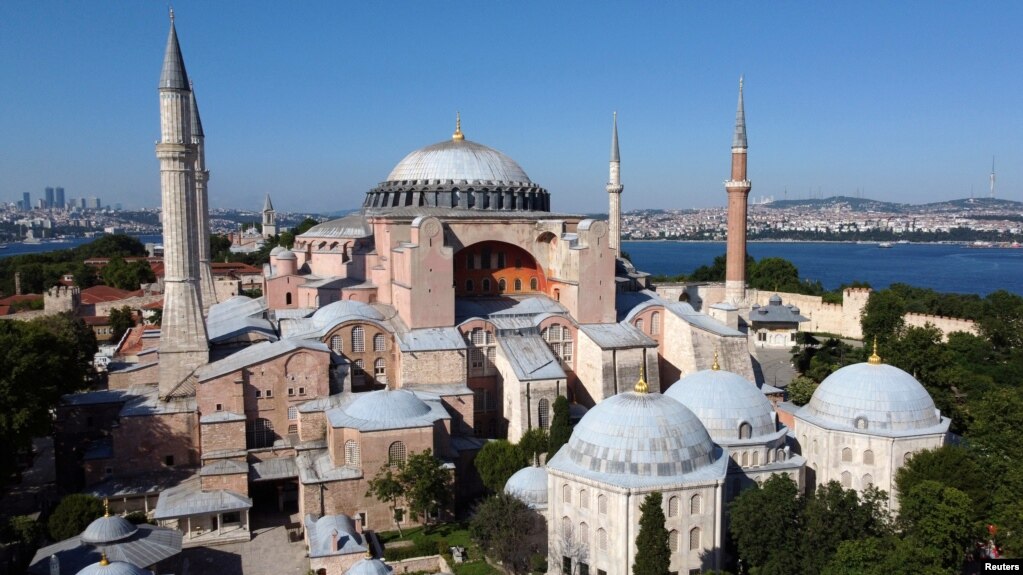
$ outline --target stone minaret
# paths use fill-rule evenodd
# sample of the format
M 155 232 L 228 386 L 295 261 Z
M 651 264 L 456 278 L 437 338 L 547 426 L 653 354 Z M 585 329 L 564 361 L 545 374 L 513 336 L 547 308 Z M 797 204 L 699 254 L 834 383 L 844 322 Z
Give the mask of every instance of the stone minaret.
M 732 146 L 731 179 L 725 183 L 728 198 L 727 221 L 726 290 L 725 301 L 735 304 L 744 304 L 746 296 L 745 260 L 746 256 L 747 210 L 747 200 L 751 185 L 747 177 L 747 142 L 743 98 L 743 80 L 740 76 L 739 85 L 739 92 L 735 131 Z
M 617 116 L 615 111 L 613 118 L 613 128 L 609 167 L 609 181 L 606 187 L 610 199 L 609 212 L 609 245 L 615 251 L 616 257 L 621 257 L 621 210 L 620 197 L 623 190 L 620 175 L 620 162 L 617 125 Z
M 215 287 L 210 262 L 209 215 L 207 183 L 209 179 L 209 172 L 206 168 L 204 141 L 204 134 L 194 92 L 194 88 L 190 82 L 191 137 L 196 147 L 196 157 L 194 169 L 195 175 L 196 225 L 196 252 L 198 256 L 196 263 L 198 269 L 197 274 L 193 269 L 193 276 L 199 278 L 200 292 L 204 316 L 208 315 L 209 307 L 216 303 Z
M 196 203 L 196 146 L 193 142 L 191 123 L 191 97 L 189 84 L 175 29 L 173 12 L 159 87 L 160 101 L 161 138 L 156 147 L 156 155 L 160 162 L 163 218 L 165 280 L 164 303 L 159 350 L 159 396 L 168 399 L 201 365 L 208 363 L 208 342 L 197 278 L 198 260 L 196 231 L 198 215 Z
M 267 194 L 265 200 L 264 207 L 262 211 L 262 236 L 265 238 L 269 238 L 278 234 L 275 212 L 269 194 Z

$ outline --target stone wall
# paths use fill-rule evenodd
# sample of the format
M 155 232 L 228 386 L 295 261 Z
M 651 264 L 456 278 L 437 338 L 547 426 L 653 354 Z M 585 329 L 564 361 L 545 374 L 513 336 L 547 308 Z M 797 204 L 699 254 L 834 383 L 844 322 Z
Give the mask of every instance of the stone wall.
M 466 350 L 440 350 L 442 351 L 410 352 L 400 354 L 400 378 L 395 387 L 404 387 L 435 384 L 464 384 L 466 371 Z
M 979 336 L 979 330 L 977 324 L 972 320 L 942 316 L 931 315 L 912 313 L 908 313 L 904 316 L 904 320 L 907 326 L 919 327 L 923 327 L 929 324 L 941 330 L 943 335 L 943 340 L 947 341 L 948 334 L 955 332 L 964 332 Z
M 223 489 L 233 491 L 242 495 L 248 495 L 248 476 L 246 472 L 242 474 L 206 475 L 200 477 L 201 487 L 202 491 L 211 491 Z

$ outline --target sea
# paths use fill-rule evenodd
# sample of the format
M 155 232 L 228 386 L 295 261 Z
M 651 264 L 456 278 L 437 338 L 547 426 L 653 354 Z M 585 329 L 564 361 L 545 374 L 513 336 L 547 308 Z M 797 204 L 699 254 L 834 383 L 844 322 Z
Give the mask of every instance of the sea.
M 867 282 L 877 290 L 895 283 L 903 283 L 944 292 L 986 295 L 1001 289 L 1023 296 L 1023 248 L 976 247 L 954 244 L 892 244 L 892 248 L 880 248 L 875 243 L 799 242 L 749 242 L 748 253 L 757 260 L 768 257 L 779 257 L 791 261 L 798 268 L 801 278 L 819 281 L 829 290 L 856 281 Z M 714 258 L 725 253 L 725 242 L 627 241 L 622 245 L 638 269 L 653 274 L 673 275 L 690 273 L 700 266 L 712 264 Z M 34 244 L 11 243 L 0 249 L 0 257 L 65 249 L 88 243 L 92 237 Z M 162 243 L 161 235 L 145 235 L 138 238 L 144 243 Z

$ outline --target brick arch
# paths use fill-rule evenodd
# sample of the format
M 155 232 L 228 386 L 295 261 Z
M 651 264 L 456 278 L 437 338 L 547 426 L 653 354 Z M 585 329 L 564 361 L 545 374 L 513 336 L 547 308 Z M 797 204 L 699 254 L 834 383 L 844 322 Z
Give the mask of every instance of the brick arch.
M 285 364 L 285 376 L 291 378 L 300 378 L 309 379 L 310 375 L 316 372 L 318 366 L 315 358 L 310 353 L 304 352 L 298 352 L 289 357 Z
M 547 293 L 547 277 L 542 267 L 530 252 L 514 244 L 493 240 L 488 240 L 463 247 L 454 256 L 454 279 L 456 295 L 460 297 L 479 296 L 495 296 L 500 295 L 498 287 L 503 278 L 505 286 L 504 295 L 509 295 L 533 292 L 532 288 L 534 278 L 537 287 L 536 292 Z M 489 280 L 491 288 L 489 293 L 482 290 L 484 280 Z M 515 285 L 520 285 L 521 289 L 516 292 Z M 472 292 L 467 288 L 472 284 Z

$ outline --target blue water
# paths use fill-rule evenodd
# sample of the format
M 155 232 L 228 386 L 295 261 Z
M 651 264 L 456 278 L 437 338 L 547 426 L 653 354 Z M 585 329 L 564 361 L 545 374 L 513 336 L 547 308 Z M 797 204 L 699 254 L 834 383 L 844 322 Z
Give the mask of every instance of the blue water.
M 865 281 L 878 290 L 894 283 L 903 283 L 944 292 L 986 294 L 1003 289 L 1023 296 L 1023 249 L 989 248 L 968 248 L 958 245 L 936 244 L 895 244 L 891 249 L 882 249 L 872 244 L 790 242 L 755 242 L 748 244 L 748 253 L 757 260 L 767 257 L 780 257 L 793 262 L 804 279 L 820 280 L 827 290 L 855 281 Z M 623 242 L 623 249 L 628 252 L 637 268 L 648 273 L 671 275 L 690 272 L 702 265 L 710 265 L 716 256 L 724 254 L 726 249 L 724 242 L 631 242 Z
M 11 243 L 0 249 L 0 258 L 18 255 L 48 252 L 58 250 L 69 249 L 95 241 L 96 238 L 73 238 L 75 239 L 61 240 L 57 241 L 45 240 L 37 244 Z M 148 243 L 154 243 L 161 244 L 163 240 L 162 235 L 143 235 L 137 237 L 143 244 Z

